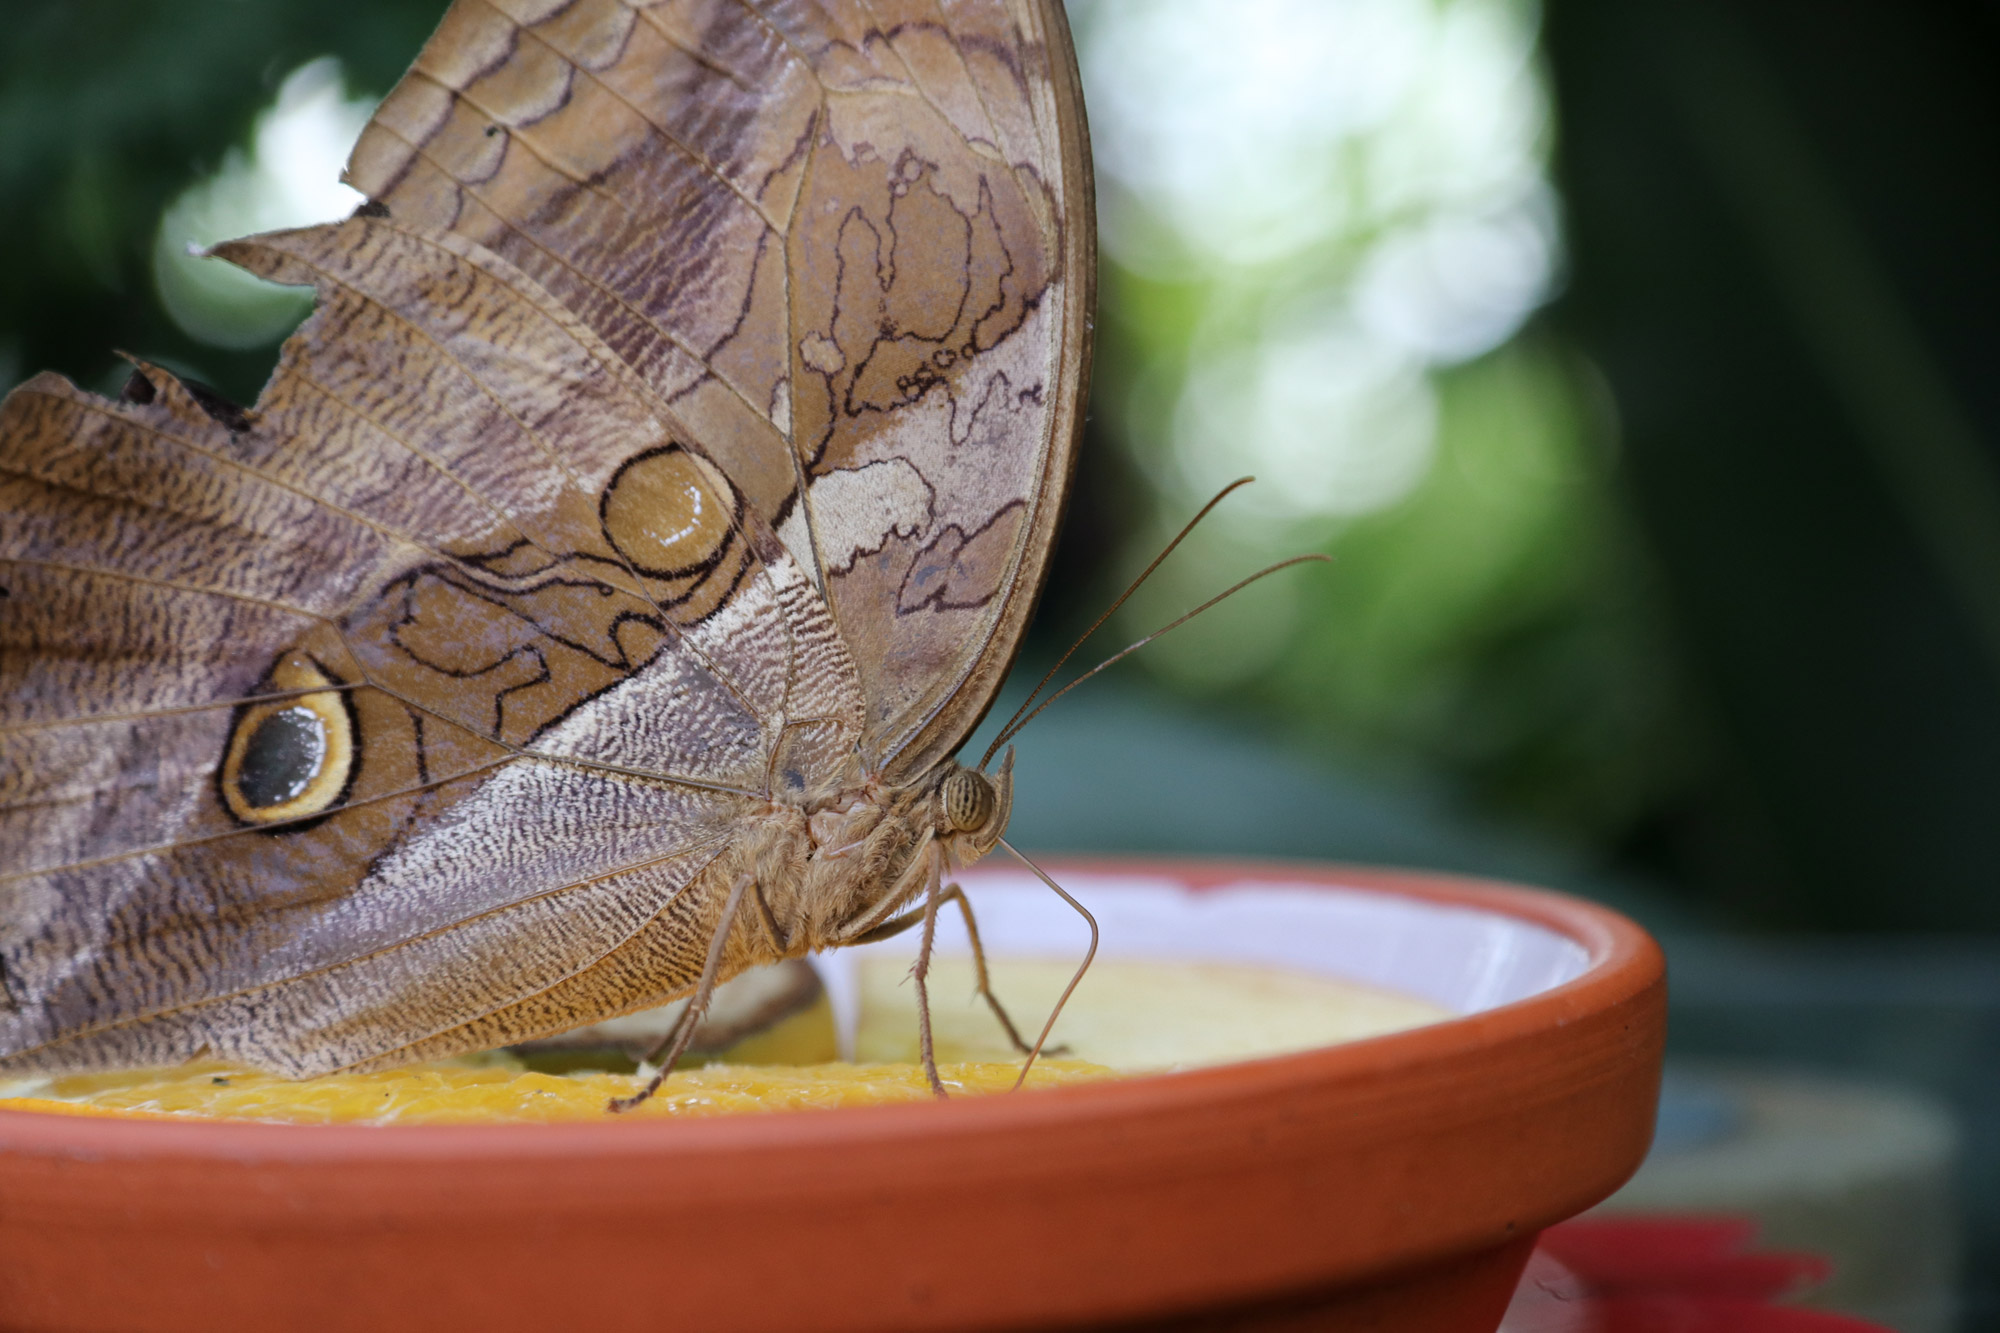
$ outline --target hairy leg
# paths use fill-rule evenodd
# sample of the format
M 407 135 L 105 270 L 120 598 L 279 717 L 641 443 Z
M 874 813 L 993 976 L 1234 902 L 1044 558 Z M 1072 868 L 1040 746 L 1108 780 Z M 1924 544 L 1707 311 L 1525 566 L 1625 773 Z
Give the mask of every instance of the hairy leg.
M 991 988 L 986 958 L 973 910 L 960 885 L 954 882 L 945 887 L 938 898 L 938 906 L 955 901 L 965 923 L 972 950 L 976 979 L 976 993 L 985 1000 L 1017 1053 L 1027 1056 L 1032 1048 L 1021 1036 L 1001 1002 Z M 871 943 L 898 935 L 923 919 L 929 908 L 928 902 L 925 907 L 916 909 L 878 925 L 852 941 L 856 944 Z M 1047 1049 L 1050 1055 L 1061 1055 L 1068 1048 L 1060 1046 Z
M 606 1110 L 613 1112 L 629 1111 L 646 1101 L 657 1091 L 664 1079 L 684 1053 L 712 997 L 726 945 L 735 917 L 753 877 L 747 875 L 739 878 L 732 887 L 711 940 L 701 976 L 689 1003 L 673 1026 L 647 1056 L 640 1072 L 651 1066 L 654 1071 L 645 1086 L 633 1096 L 611 1099 Z M 658 1060 L 664 1050 L 664 1061 Z
M 937 1071 L 927 987 L 927 978 L 935 940 L 937 911 L 942 896 L 940 890 L 943 857 L 934 851 L 926 880 L 926 899 L 922 914 L 922 937 L 918 956 L 911 973 L 916 988 L 921 1061 L 933 1094 L 940 1100 L 948 1098 Z

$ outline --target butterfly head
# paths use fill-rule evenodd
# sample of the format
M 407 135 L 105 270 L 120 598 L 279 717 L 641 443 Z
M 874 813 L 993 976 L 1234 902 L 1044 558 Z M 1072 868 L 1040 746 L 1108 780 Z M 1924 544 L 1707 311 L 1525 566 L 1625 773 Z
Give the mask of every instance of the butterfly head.
M 1004 832 L 1010 815 L 1012 794 L 1011 771 L 1013 756 L 1011 748 L 997 771 L 990 776 L 950 760 L 936 791 L 936 825 L 939 837 L 950 845 L 956 862 L 964 865 L 989 853 Z

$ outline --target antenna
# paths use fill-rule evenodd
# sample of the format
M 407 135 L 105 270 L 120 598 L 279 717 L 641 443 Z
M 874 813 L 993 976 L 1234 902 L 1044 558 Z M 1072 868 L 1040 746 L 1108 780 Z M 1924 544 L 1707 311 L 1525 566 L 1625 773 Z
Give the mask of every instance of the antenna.
M 1099 944 L 1099 928 L 1094 916 L 1078 901 L 1030 859 L 1002 838 L 997 842 L 1039 878 L 1084 918 L 1091 932 L 1091 941 L 1085 957 L 1059 998 L 1027 1058 L 1012 1090 L 1019 1090 L 1044 1046 L 1062 1010 L 1093 960 Z
M 1145 581 L 1210 512 L 1231 492 L 1256 480 L 1251 476 L 1244 476 L 1226 485 L 1197 512 L 1083 634 L 1079 636 L 1037 684 L 1006 724 L 984 754 L 977 767 L 982 772 L 1008 736 L 1018 730 L 1017 721 L 1071 657 L 1138 589 Z
M 1169 623 L 1120 650 L 1045 699 L 1023 718 L 1018 712 L 997 737 L 986 755 L 989 759 L 993 749 L 1007 742 L 1050 705 L 1087 680 L 1151 642 L 1264 577 L 1294 565 L 1310 562 L 1331 564 L 1331 557 L 1320 553 L 1310 553 L 1292 557 L 1269 566 L 1245 578 Z M 987 759 L 981 758 L 982 769 Z

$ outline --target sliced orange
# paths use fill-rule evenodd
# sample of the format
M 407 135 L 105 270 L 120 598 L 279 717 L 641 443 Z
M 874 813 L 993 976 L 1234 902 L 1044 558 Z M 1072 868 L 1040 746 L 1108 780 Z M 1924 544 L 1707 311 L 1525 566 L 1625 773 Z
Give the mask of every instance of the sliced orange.
M 416 1124 L 529 1123 L 604 1119 L 608 1101 L 637 1091 L 637 1075 L 601 1073 L 544 1074 L 507 1061 L 470 1059 L 415 1065 L 377 1072 L 336 1074 L 300 1082 L 214 1064 L 169 1069 L 69 1076 L 50 1081 L 29 1095 L 0 1099 L 0 1108 L 91 1115 L 198 1117 L 305 1124 Z M 805 1066 L 715 1064 L 671 1075 L 653 1098 L 627 1115 L 636 1119 L 927 1101 L 932 1096 L 918 1065 L 852 1065 L 835 1063 Z M 977 1094 L 1006 1091 L 1020 1073 L 1012 1062 L 943 1065 L 939 1072 L 950 1093 Z M 1038 1064 L 1028 1082 L 1042 1088 L 1104 1077 L 1111 1071 L 1073 1060 Z
M 1402 1030 L 1450 1017 L 1448 1010 L 1426 1000 L 1319 974 L 1244 963 L 1098 958 L 1065 1005 L 1049 1041 L 1076 1058 L 1132 1073 L 1189 1068 L 1293 1052 Z M 933 961 L 929 989 L 937 1058 L 959 1061 L 1004 1061 L 1013 1048 L 985 1002 L 977 996 L 971 958 L 944 956 Z M 906 982 L 907 964 L 888 954 L 869 954 L 860 961 L 860 1014 L 854 1054 L 863 1061 L 900 1061 L 918 1058 L 915 990 Z M 1075 959 L 1001 957 L 991 960 L 990 980 L 1025 1040 L 1032 1042 L 1076 970 Z
M 603 1119 L 608 1102 L 640 1086 L 625 1052 L 582 1049 L 517 1055 L 493 1053 L 376 1072 L 335 1074 L 302 1082 L 220 1065 L 76 1075 L 0 1086 L 0 1108 L 94 1115 L 200 1117 L 310 1124 L 528 1123 Z M 1099 960 L 1071 1000 L 1053 1034 L 1065 1057 L 1039 1061 L 1027 1082 L 1042 1087 L 1268 1055 L 1398 1030 L 1447 1016 L 1435 1005 L 1321 976 L 1233 964 Z M 882 956 L 862 959 L 856 1065 L 837 1062 L 832 1010 L 824 994 L 707 1057 L 708 1065 L 676 1071 L 632 1119 L 926 1101 L 931 1095 L 916 1057 L 914 997 L 905 962 Z M 970 960 L 940 956 L 933 965 L 931 993 L 942 1079 L 953 1094 L 1004 1092 L 1015 1084 L 1020 1063 L 985 1005 L 974 996 Z M 1030 1041 L 1074 969 L 1069 960 L 999 959 L 992 978 Z

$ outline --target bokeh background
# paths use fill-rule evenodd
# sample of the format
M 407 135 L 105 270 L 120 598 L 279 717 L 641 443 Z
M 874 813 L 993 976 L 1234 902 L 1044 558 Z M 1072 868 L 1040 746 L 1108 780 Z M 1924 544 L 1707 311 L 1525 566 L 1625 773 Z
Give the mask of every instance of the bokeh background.
M 1087 664 L 1267 562 L 1308 550 L 1333 558 L 1262 581 L 1058 704 L 1022 736 L 1018 839 L 1046 849 L 1257 853 L 1438 866 L 1554 884 L 1623 906 L 1663 936 L 1675 971 L 1674 1070 L 1647 1198 L 1760 1211 L 1775 1239 L 1835 1251 L 1846 1267 L 1821 1299 L 1913 1329 L 2000 1329 L 2000 243 L 2000 10 L 1968 0 L 1624 0 L 1072 0 L 1099 172 L 1103 307 L 1087 454 L 1027 662 L 1049 663 L 1220 484 L 1254 472 L 1080 656 Z M 46 367 L 112 392 L 129 349 L 250 402 L 303 305 L 188 251 L 191 244 L 343 215 L 356 201 L 336 180 L 354 134 L 437 20 L 444 0 L 9 0 L 0 32 L 0 386 Z M 1731 1197 L 1687 1183 L 1755 1139 Z

